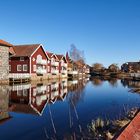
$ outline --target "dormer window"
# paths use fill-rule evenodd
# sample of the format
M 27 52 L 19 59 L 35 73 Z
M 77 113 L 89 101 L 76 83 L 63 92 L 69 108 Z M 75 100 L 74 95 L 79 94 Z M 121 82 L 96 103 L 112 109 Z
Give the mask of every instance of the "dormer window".
M 20 61 L 24 61 L 24 57 L 20 57 Z

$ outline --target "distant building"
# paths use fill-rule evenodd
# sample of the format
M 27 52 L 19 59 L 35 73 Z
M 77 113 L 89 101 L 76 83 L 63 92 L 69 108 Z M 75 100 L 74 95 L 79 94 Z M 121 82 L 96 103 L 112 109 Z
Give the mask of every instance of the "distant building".
M 9 53 L 11 55 L 13 53 L 11 49 L 10 49 L 13 45 L 3 40 L 0 40 L 0 83 L 8 83 L 9 81 Z
M 128 63 L 124 63 L 121 67 L 121 69 L 123 72 L 136 73 L 140 73 L 140 62 L 126 62 Z

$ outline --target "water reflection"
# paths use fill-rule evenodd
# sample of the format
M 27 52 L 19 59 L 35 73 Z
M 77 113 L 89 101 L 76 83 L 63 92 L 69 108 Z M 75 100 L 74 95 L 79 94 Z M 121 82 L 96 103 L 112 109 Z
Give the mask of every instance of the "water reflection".
M 10 111 L 16 112 L 27 113 L 39 115 L 42 115 L 43 111 L 47 104 L 52 103 L 54 104 L 57 100 L 64 100 L 64 99 L 67 94 L 67 80 L 59 82 L 50 82 L 43 84 L 45 83 L 39 84 L 31 84 L 19 85 L 15 85 L 10 87 L 9 96 L 10 96 L 9 99 L 10 105 L 12 106 L 12 110 Z
M 80 98 L 82 91 L 88 79 L 83 79 L 85 80 L 77 80 L 69 81 L 65 80 L 59 81 L 48 81 L 46 85 L 46 83 L 37 84 L 29 84 L 31 83 L 19 85 L 5 86 L 1 86 L 0 89 L 0 112 L 1 110 L 0 116 L 0 120 L 4 119 L 9 118 L 9 115 L 8 110 L 14 112 L 31 114 L 38 115 L 42 115 L 43 113 L 43 111 L 47 105 L 48 104 L 54 104 L 56 101 L 61 100 L 59 101 L 64 101 L 66 97 L 68 92 L 69 92 L 73 93 L 71 94 L 67 97 L 68 100 L 72 100 L 75 105 L 77 103 Z M 75 95 L 74 93 L 75 91 Z
M 24 127 L 23 131 L 28 131 L 28 126 L 32 130 L 35 124 L 37 125 L 36 134 L 41 133 L 40 127 L 44 129 L 46 135 L 51 136 L 57 133 L 57 137 L 62 139 L 77 136 L 82 137 L 83 131 L 91 120 L 100 116 L 105 118 L 107 117 L 113 119 L 118 115 L 119 116 L 125 105 L 128 105 L 128 109 L 136 105 L 139 105 L 140 100 L 139 96 L 136 96 L 133 94 L 128 93 L 128 89 L 140 88 L 140 81 L 124 80 L 119 80 L 115 78 L 110 78 L 92 77 L 89 79 L 82 79 L 54 81 L 49 81 L 41 83 L 31 83 L 19 85 L 4 86 L 0 86 L 0 122 L 11 122 L 15 124 L 17 120 L 15 119 L 19 118 L 19 124 L 22 124 L 22 120 L 27 121 L 33 121 L 31 124 Z M 16 116 L 18 113 L 22 119 Z M 38 121 L 33 120 L 34 117 L 38 119 Z M 6 130 L 10 130 L 8 125 Z M 9 121 L 13 119 L 15 121 Z M 18 132 L 19 134 L 22 132 Z M 24 116 L 25 118 L 21 117 Z
M 28 83 L 28 84 L 17 85 L 9 86 L 0 86 L 0 120 L 10 118 L 8 111 L 31 114 L 40 115 L 42 115 L 43 111 L 47 104 L 54 104 L 56 101 L 61 100 L 59 101 L 64 101 L 67 95 L 67 99 L 71 107 L 73 108 L 73 104 L 75 107 L 77 103 L 82 100 L 84 96 L 83 91 L 86 84 L 89 80 L 89 78 L 86 79 L 85 79 L 77 80 L 78 79 L 66 81 L 68 80 L 56 81 L 50 81 L 46 83 L 37 84 L 39 83 L 32 84 Z M 101 86 L 106 80 L 112 87 L 117 87 L 119 81 L 115 78 L 108 78 L 92 77 L 90 80 L 94 86 Z M 140 81 L 124 80 L 125 79 L 121 80 L 121 84 L 125 87 L 132 88 L 140 88 Z
M 118 85 L 118 79 L 117 78 L 105 77 L 101 77 L 97 76 L 95 77 L 91 77 L 91 80 L 94 86 L 100 86 L 104 83 L 103 82 L 107 81 L 112 87 L 117 87 Z

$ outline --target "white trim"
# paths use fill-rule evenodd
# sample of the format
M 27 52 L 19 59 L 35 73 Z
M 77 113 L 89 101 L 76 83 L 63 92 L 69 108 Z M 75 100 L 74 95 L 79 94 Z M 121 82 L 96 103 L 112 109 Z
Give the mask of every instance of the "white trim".
M 36 65 L 33 65 L 33 70 L 35 73 L 37 68 Z
M 57 57 L 56 58 L 55 61 L 57 58 L 58 62 L 59 60 L 56 54 L 53 53 L 51 57 L 52 57 L 53 55 Z
M 29 66 L 30 64 L 30 75 L 31 73 L 31 57 L 29 57 L 30 62 Z
M 32 53 L 30 57 L 32 57 L 39 48 L 40 47 L 42 47 L 43 50 L 48 59 L 49 59 L 48 55 L 46 53 L 44 48 L 42 44 L 40 44 L 33 53 Z
M 27 64 L 23 64 L 23 71 L 28 71 L 28 66 Z M 25 69 L 25 65 L 27 68 L 27 69 Z
M 20 71 L 22 71 L 22 65 L 20 64 L 21 65 L 17 65 L 17 69 L 18 73 Z M 21 66 L 21 70 L 18 69 L 18 66 Z

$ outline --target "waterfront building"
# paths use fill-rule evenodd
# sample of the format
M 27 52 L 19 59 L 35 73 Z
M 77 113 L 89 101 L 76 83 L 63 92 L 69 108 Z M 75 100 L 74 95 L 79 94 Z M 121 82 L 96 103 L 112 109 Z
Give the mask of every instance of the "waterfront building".
M 4 84 L 9 83 L 9 55 L 13 54 L 12 53 L 12 50 L 10 49 L 13 45 L 3 40 L 0 40 L 0 83 L 6 83 Z
M 32 44 L 28 45 L 19 45 L 13 46 L 13 51 L 14 49 L 15 54 L 10 57 L 9 60 L 9 76 L 10 80 L 23 79 L 40 80 L 47 78 L 47 63 L 49 59 L 49 58 L 45 52 L 45 51 L 42 45 L 40 44 Z

